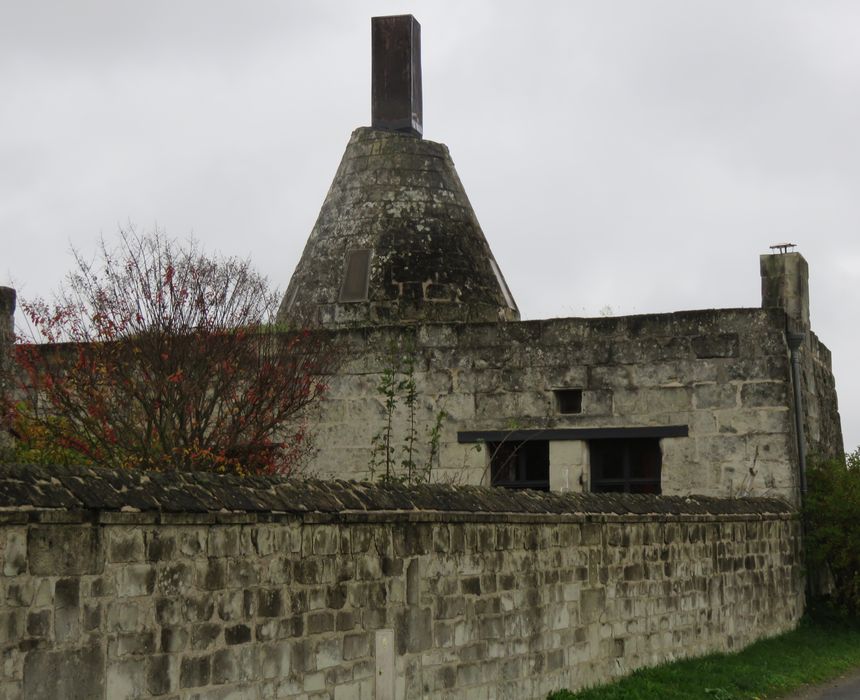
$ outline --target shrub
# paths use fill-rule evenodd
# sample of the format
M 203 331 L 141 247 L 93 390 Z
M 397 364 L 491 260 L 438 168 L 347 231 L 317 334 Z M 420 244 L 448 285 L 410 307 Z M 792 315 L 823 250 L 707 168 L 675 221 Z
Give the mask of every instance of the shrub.
M 807 555 L 811 578 L 828 571 L 833 581 L 831 596 L 835 604 L 845 613 L 860 616 L 860 448 L 840 459 L 821 460 L 811 459 L 808 471 L 808 492 L 804 509 Z
M 103 243 L 95 265 L 75 255 L 77 265 L 51 303 L 39 299 L 21 303 L 31 328 L 15 346 L 18 382 L 6 403 L 7 416 L 18 439 L 18 458 L 30 461 L 75 461 L 115 467 L 291 473 L 305 450 L 307 433 L 302 420 L 304 410 L 322 396 L 335 356 L 325 334 L 308 331 L 285 332 L 270 325 L 279 297 L 247 261 L 206 256 L 192 243 L 181 245 L 156 233 L 143 236 L 127 230 L 114 250 Z

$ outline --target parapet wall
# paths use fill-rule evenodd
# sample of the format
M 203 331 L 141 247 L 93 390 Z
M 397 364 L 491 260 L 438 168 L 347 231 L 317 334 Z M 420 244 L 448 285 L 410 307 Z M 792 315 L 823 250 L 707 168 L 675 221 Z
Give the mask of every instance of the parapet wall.
M 807 449 L 810 454 L 831 458 L 841 458 L 844 454 L 844 448 L 835 379 L 832 370 L 831 352 L 818 338 L 813 332 L 809 332 L 807 341 L 801 345 L 801 384 L 803 391 L 804 425 Z
M 804 609 L 798 522 L 792 510 L 780 500 L 538 493 L 437 485 L 410 488 L 341 482 L 297 482 L 278 479 L 0 466 L 0 674 L 0 696 L 8 699 L 43 698 L 214 700 L 232 698 L 540 698 L 553 689 L 594 684 L 643 666 L 685 656 L 737 648 L 793 627 Z

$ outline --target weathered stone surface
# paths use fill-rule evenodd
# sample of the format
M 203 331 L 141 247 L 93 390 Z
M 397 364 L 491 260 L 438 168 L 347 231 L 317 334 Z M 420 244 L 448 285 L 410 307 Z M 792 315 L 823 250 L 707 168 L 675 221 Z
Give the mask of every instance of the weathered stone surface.
M 49 527 L 32 527 L 28 533 L 28 551 L 29 569 L 32 574 L 74 575 L 100 573 L 103 565 L 103 553 L 99 529 L 86 526 Z M 19 467 L 19 473 L 26 473 L 27 468 Z
M 105 661 L 103 653 L 98 645 L 78 649 L 48 650 L 37 649 L 27 653 L 24 662 L 22 698 L 62 698 L 66 700 L 91 700 L 105 697 Z
M 350 359 L 331 382 L 330 400 L 322 404 L 316 433 L 320 449 L 311 466 L 323 476 L 364 478 L 369 472 L 373 438 L 386 424 L 376 386 L 384 369 L 396 366 L 397 349 L 414 359 L 415 381 L 421 395 L 414 416 L 419 436 L 434 428 L 439 410 L 444 410 L 433 478 L 461 483 L 488 483 L 488 452 L 457 441 L 460 431 L 540 430 L 585 427 L 634 427 L 687 426 L 686 444 L 663 452 L 662 493 L 673 495 L 696 493 L 717 496 L 772 493 L 797 501 L 797 447 L 785 440 L 785 448 L 754 469 L 757 477 L 740 488 L 734 474 L 747 474 L 755 458 L 754 441 L 793 436 L 791 376 L 785 333 L 786 315 L 780 308 L 694 311 L 603 319 L 570 318 L 512 323 L 426 324 L 413 328 L 401 326 L 368 327 L 339 331 L 337 336 L 349 345 Z M 828 455 L 840 452 L 842 443 L 834 383 L 827 350 L 810 331 L 801 349 L 806 433 L 809 450 Z M 551 463 L 567 472 L 556 471 L 556 484 L 571 490 L 589 490 L 588 459 L 574 466 L 551 439 Z M 582 390 L 581 413 L 560 414 L 552 391 L 560 387 Z M 391 417 L 395 441 L 408 430 L 407 412 L 400 406 Z M 725 436 L 742 439 L 747 448 L 717 454 L 710 451 Z M 416 464 L 430 458 L 426 445 L 419 445 Z
M 89 514 L 91 524 L 43 523 L 41 510 L 22 505 L 36 522 L 9 527 L 26 541 L 60 542 L 62 532 L 100 530 L 103 542 L 190 543 L 156 547 L 115 548 L 97 574 L 72 572 L 64 557 L 46 558 L 44 546 L 27 549 L 27 561 L 0 602 L 0 645 L 8 651 L 0 686 L 11 700 L 34 697 L 139 698 L 326 697 L 371 697 L 378 671 L 390 676 L 391 692 L 410 697 L 544 697 L 551 688 L 597 683 L 625 670 L 679 656 L 734 648 L 792 627 L 804 609 L 798 522 L 787 503 L 774 499 L 724 499 L 519 492 L 437 485 L 412 488 L 339 482 L 308 482 L 298 512 L 277 523 L 264 511 L 202 529 L 194 517 L 141 524 L 137 513 Z M 146 501 L 161 502 L 168 483 L 132 473 L 109 474 L 88 468 L 86 478 L 109 481 L 116 492 L 106 502 L 115 507 L 125 479 Z M 254 479 L 242 501 L 254 508 L 254 489 L 290 494 L 293 485 L 276 478 Z M 207 498 L 229 499 L 231 477 L 206 478 Z M 210 574 L 213 562 L 223 563 L 228 574 Z M 4 467 L 6 476 L 25 481 L 14 468 Z M 176 581 L 163 593 L 160 581 Z M 37 500 L 39 480 L 30 480 Z
M 330 328 L 369 324 L 431 320 L 448 322 L 518 320 L 519 314 L 488 246 L 445 145 L 390 131 L 362 128 L 354 131 L 330 189 L 284 297 L 278 316 L 280 322 L 312 320 Z M 340 298 L 352 250 L 370 250 L 366 299 L 360 283 L 348 301 Z
M 629 494 L 547 493 L 437 484 L 407 488 L 397 485 L 375 485 L 337 480 L 301 482 L 304 497 L 300 503 L 291 500 L 294 483 L 279 477 L 258 477 L 253 485 L 242 482 L 242 477 L 219 475 L 219 488 L 209 496 L 218 509 L 239 510 L 230 495 L 235 486 L 242 484 L 252 500 L 241 500 L 246 508 L 264 518 L 269 511 L 257 510 L 253 493 L 258 489 L 277 499 L 278 511 L 300 514 L 310 511 L 335 514 L 393 510 L 480 513 L 571 514 L 580 513 L 786 513 L 788 506 L 783 500 L 770 498 L 731 500 L 698 495 L 656 497 Z M 104 564 L 98 528 L 87 526 L 60 527 L 37 525 L 28 529 L 28 558 L 31 574 L 99 574 Z M 156 481 L 147 472 L 116 471 L 87 467 L 56 467 L 57 471 L 96 483 L 111 483 L 110 509 L 121 500 L 125 489 L 146 493 L 147 500 L 162 512 L 170 510 L 172 492 L 195 479 L 196 474 L 176 474 L 175 484 Z M 240 557 L 239 532 L 232 526 L 213 526 L 207 552 L 226 559 L 228 575 L 223 576 L 217 559 L 200 560 L 198 580 L 203 588 L 219 589 L 230 577 L 238 587 L 255 583 L 258 574 Z M 186 561 L 183 554 L 177 563 L 157 569 L 153 563 L 129 563 L 120 567 L 121 575 L 112 580 L 120 597 L 150 595 L 155 589 L 159 571 L 172 573 L 166 575 L 175 582 L 183 579 L 182 569 L 175 568 Z M 297 561 L 295 575 L 302 584 L 321 581 L 329 575 L 318 569 L 321 562 L 338 551 L 339 536 L 329 526 L 322 526 L 314 531 L 307 553 L 319 556 Z M 27 485 L 21 492 L 18 507 L 43 509 L 47 513 L 53 506 L 42 499 L 38 469 L 17 465 L 0 465 L 0 483 L 11 482 Z M 431 530 L 423 524 L 405 523 L 395 528 L 393 543 L 399 555 L 427 554 L 433 549 Z M 359 510 L 348 510 L 343 503 L 361 504 Z M 18 571 L 20 555 L 12 550 Z

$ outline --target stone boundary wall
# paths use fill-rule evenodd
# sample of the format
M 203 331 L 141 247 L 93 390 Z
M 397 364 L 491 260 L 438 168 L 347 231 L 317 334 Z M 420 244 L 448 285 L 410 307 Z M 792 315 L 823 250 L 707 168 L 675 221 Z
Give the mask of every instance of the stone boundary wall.
M 793 628 L 803 609 L 799 524 L 792 509 L 780 500 L 537 493 L 436 485 L 411 488 L 342 482 L 296 482 L 275 478 L 2 466 L 0 475 L 0 697 L 105 700 L 160 698 L 167 700 L 438 698 L 539 698 L 557 687 L 575 688 L 681 656 L 739 648 L 757 639 Z

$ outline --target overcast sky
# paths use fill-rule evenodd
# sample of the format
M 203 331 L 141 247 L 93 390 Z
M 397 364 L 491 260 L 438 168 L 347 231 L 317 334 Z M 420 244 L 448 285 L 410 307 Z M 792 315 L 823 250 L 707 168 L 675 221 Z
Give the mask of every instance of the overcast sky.
M 448 145 L 480 222 L 525 318 L 598 314 L 608 307 L 617 314 L 760 305 L 759 255 L 775 242 L 792 241 L 809 261 L 812 326 L 832 351 L 847 449 L 860 445 L 860 371 L 855 353 L 860 335 L 860 6 L 859 2 L 714 1 L 416 2 L 134 1 L 14 2 L 0 2 L 0 284 L 15 286 L 24 298 L 50 294 L 71 264 L 71 245 L 86 253 L 129 222 L 144 231 L 157 225 L 174 237 L 196 236 L 210 251 L 250 258 L 279 288 L 285 289 L 353 128 L 370 122 L 370 16 L 412 12 L 422 24 L 425 137 Z

